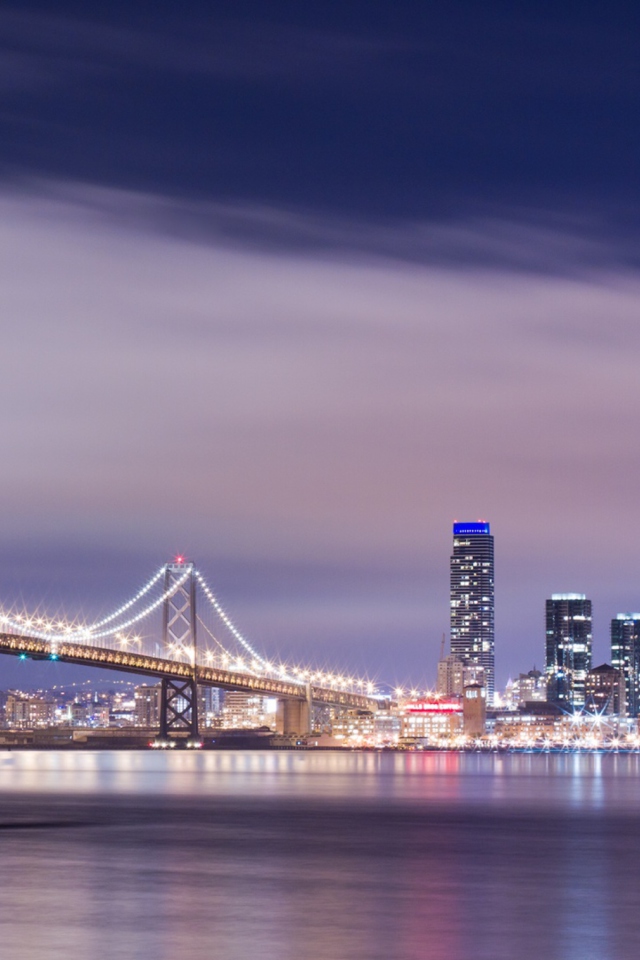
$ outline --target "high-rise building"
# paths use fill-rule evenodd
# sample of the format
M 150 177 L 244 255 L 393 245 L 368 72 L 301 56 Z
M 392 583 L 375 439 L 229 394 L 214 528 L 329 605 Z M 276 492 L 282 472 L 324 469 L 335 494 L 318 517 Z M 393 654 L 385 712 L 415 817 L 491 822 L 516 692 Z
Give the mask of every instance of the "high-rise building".
M 438 693 L 447 696 L 457 695 L 462 696 L 464 681 L 464 664 L 454 654 L 450 654 L 437 662 L 437 678 L 436 689 Z
M 585 687 L 585 710 L 602 716 L 609 715 L 626 715 L 624 680 L 623 674 L 611 665 L 605 663 L 590 670 L 586 676 Z
M 199 723 L 202 728 L 214 727 L 218 726 L 222 709 L 222 692 L 219 688 L 199 686 L 198 691 L 199 696 L 198 701 L 198 717 Z
M 451 654 L 468 667 L 474 666 L 482 668 L 481 676 L 486 688 L 486 700 L 489 706 L 493 703 L 495 675 L 494 604 L 494 542 L 489 523 L 454 523 L 453 528 L 453 550 L 450 567 L 451 639 Z
M 548 699 L 560 705 L 581 708 L 585 705 L 585 683 L 587 674 L 592 666 L 592 604 L 583 593 L 554 594 L 546 602 L 546 674 Z
M 135 721 L 138 726 L 153 728 L 159 725 L 160 719 L 161 693 L 161 684 L 155 685 L 140 685 L 135 688 L 134 698 L 135 700 Z
M 626 716 L 636 717 L 640 711 L 640 613 L 620 613 L 611 622 L 611 664 L 613 668 L 621 673 L 624 678 Z

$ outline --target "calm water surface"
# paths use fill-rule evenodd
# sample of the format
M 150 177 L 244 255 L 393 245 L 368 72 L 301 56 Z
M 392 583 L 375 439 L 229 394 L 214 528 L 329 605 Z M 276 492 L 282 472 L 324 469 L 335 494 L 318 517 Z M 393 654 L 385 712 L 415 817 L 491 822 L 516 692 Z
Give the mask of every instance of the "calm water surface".
M 496 755 L 227 752 L 201 754 L 0 752 L 0 958 L 10 960 L 205 960 L 475 960 L 632 960 L 640 950 L 640 756 Z

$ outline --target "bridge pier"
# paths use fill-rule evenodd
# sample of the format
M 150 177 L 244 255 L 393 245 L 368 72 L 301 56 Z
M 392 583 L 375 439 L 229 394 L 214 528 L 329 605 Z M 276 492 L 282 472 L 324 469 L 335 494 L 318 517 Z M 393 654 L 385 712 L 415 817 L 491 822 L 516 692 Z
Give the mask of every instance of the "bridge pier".
M 192 680 L 174 680 L 164 677 L 161 684 L 160 722 L 159 739 L 166 742 L 172 734 L 187 734 L 188 741 L 197 742 L 199 737 L 198 720 L 198 693 L 196 683 Z
M 278 734 L 297 736 L 305 736 L 310 732 L 311 720 L 310 710 L 308 701 L 286 700 L 278 700 L 276 716 L 276 730 Z

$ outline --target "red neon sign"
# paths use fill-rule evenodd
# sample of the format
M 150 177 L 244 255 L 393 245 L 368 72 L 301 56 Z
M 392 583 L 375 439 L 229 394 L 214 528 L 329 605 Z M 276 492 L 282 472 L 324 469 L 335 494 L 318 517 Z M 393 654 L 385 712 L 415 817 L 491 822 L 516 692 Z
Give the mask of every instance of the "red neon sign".
M 462 704 L 457 700 L 426 700 L 412 702 L 405 704 L 405 712 L 412 714 L 450 714 L 462 712 Z

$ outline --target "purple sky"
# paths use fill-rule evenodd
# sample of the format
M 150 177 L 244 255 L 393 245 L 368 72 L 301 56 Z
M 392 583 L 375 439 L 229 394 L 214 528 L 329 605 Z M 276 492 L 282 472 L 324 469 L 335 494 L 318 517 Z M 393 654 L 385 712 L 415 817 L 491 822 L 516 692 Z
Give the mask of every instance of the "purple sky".
M 365 227 L 360 251 L 352 223 L 348 250 L 264 249 L 216 234 L 217 218 L 288 218 L 280 210 L 211 210 L 208 231 L 191 230 L 189 209 L 174 204 L 168 229 L 165 202 L 153 196 L 74 185 L 39 184 L 0 196 L 0 303 L 4 324 L 2 398 L 4 578 L 32 601 L 39 583 L 46 585 L 46 601 L 106 609 L 179 548 L 197 560 L 246 632 L 266 650 L 368 669 L 389 680 L 432 679 L 441 633 L 448 629 L 448 563 L 451 520 L 489 518 L 496 540 L 497 678 L 543 662 L 543 601 L 552 591 L 583 590 L 594 600 L 597 661 L 607 656 L 608 620 L 618 611 L 640 607 L 637 573 L 638 374 L 638 278 L 629 270 L 581 270 L 574 260 L 575 236 L 554 234 L 560 271 L 550 274 L 505 264 L 478 267 L 407 262 L 367 250 Z M 450 230 L 449 245 L 504 243 L 532 262 L 549 247 L 545 231 L 525 224 L 473 221 Z M 79 565 L 95 565 L 96 575 L 81 574 L 86 592 L 73 583 Z M 29 572 L 43 554 L 58 572 Z M 9 570 L 14 549 L 23 565 L 19 576 Z
M 155 4 L 34 1 L 0 11 L 0 310 L 2 324 L 0 597 L 6 602 L 92 614 L 120 603 L 178 550 L 196 560 L 241 628 L 266 654 L 371 674 L 390 682 L 433 683 L 442 632 L 448 632 L 448 568 L 453 520 L 488 519 L 496 539 L 496 663 L 498 683 L 544 660 L 544 599 L 555 591 L 585 591 L 594 601 L 596 663 L 607 658 L 609 621 L 619 611 L 639 609 L 638 562 L 640 198 L 636 161 L 640 147 L 640 17 L 626 6 L 535 4 L 535 9 L 473 2 L 321 5 L 245 0 Z M 0 662 L 0 689 L 15 682 L 17 664 Z

